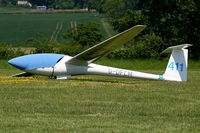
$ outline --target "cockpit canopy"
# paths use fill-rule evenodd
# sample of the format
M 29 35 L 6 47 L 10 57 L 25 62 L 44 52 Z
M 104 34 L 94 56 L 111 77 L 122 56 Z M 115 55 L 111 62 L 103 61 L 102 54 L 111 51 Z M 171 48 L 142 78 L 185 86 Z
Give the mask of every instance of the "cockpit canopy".
M 61 60 L 65 55 L 61 54 L 50 54 L 46 53 L 48 54 L 34 54 L 22 56 L 15 58 L 12 59 L 8 61 L 8 63 L 22 70 L 31 70 L 39 68 L 47 67 L 51 67 L 55 66 L 55 64 Z

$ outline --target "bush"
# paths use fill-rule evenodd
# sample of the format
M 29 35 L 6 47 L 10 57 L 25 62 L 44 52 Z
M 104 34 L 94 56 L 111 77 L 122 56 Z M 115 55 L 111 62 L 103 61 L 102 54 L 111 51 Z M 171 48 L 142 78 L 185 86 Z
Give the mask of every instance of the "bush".
M 124 16 L 120 18 L 116 19 L 113 19 L 111 22 L 115 30 L 119 31 L 120 32 L 121 32 L 130 28 L 138 24 L 142 25 L 140 24 L 148 25 L 148 17 L 143 15 L 141 11 L 135 11 L 127 10 Z
M 67 39 L 69 38 L 79 44 L 83 46 L 83 47 L 88 46 L 92 46 L 96 44 L 101 41 L 101 36 L 102 38 L 99 28 L 99 24 L 92 22 L 88 22 L 90 23 L 83 23 L 79 24 L 73 28 L 69 29 L 66 33 L 63 33 L 63 37 Z
M 82 46 L 79 44 L 73 43 L 69 43 L 71 44 L 61 44 L 57 46 L 57 52 L 61 54 L 65 54 L 68 55 L 73 56 L 83 51 L 83 46 Z
M 7 44 L 0 44 L 0 59 L 8 59 L 13 58 L 19 56 L 21 56 L 25 54 L 24 52 L 16 48 L 13 48 L 11 45 Z
M 31 38 L 27 39 L 26 43 L 30 45 L 29 46 L 35 47 L 36 49 L 35 48 L 34 53 L 56 53 L 57 51 L 56 52 L 55 48 L 58 43 L 54 40 L 52 40 L 44 35 L 43 33 L 38 33 L 37 32 L 36 37 Z
M 117 49 L 109 54 L 108 57 L 110 58 L 114 58 L 121 59 L 130 58 L 131 57 L 130 53 L 130 49 L 128 48 L 119 48 L 121 49 Z
M 140 41 L 136 42 L 131 49 L 132 49 L 132 56 L 138 58 L 142 58 L 140 57 L 144 58 L 148 57 L 149 59 L 149 57 L 154 58 L 158 57 L 164 48 L 164 43 L 161 37 L 157 36 L 154 34 L 146 34 L 148 35 L 144 35 Z
M 5 59 L 9 58 L 9 57 L 12 53 L 11 47 L 10 46 L 5 44 L 1 44 L 0 49 L 0 58 L 2 59 L 7 58 Z
M 125 48 L 118 49 L 114 51 L 110 54 L 107 56 L 110 58 L 155 58 L 159 56 L 161 51 L 163 50 L 165 46 L 163 41 L 161 37 L 157 36 L 154 34 L 147 34 L 140 38 L 139 40 L 130 42 L 130 44 L 129 45 L 124 47 Z M 131 43 L 131 47 L 130 45 Z

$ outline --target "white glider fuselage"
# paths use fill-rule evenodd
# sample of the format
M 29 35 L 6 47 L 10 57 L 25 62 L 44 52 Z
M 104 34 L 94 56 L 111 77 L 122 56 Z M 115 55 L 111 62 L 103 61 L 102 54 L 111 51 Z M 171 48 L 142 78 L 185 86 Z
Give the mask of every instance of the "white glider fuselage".
M 161 75 L 157 75 L 140 72 L 129 70 L 111 67 L 95 64 L 92 63 L 87 66 L 81 66 L 69 64 L 65 63 L 73 57 L 69 56 L 65 55 L 67 56 L 65 56 L 53 67 L 47 67 L 39 68 L 31 70 L 24 70 L 29 73 L 47 76 L 52 76 L 59 77 L 63 79 L 66 79 L 70 77 L 70 76 L 81 75 L 94 75 L 92 74 L 101 75 L 106 75 L 119 76 L 128 77 L 143 78 L 152 79 L 163 80 L 163 76 Z

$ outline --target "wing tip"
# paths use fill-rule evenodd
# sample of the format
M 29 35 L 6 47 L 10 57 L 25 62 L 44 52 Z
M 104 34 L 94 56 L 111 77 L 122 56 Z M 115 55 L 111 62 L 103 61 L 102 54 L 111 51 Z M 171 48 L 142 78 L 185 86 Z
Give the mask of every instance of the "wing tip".
M 136 25 L 133 27 L 139 27 L 146 28 L 148 26 L 146 25 Z

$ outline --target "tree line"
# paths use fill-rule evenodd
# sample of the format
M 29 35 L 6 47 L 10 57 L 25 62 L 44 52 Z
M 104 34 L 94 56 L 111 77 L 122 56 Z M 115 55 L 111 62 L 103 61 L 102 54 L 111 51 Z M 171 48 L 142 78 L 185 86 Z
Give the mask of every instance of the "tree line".
M 141 47 L 145 48 L 150 51 L 143 50 L 145 51 L 141 52 L 141 57 L 149 56 L 151 57 L 150 53 L 161 52 L 165 48 L 169 46 L 182 44 L 185 43 L 190 43 L 194 45 L 190 49 L 190 57 L 194 59 L 200 59 L 200 16 L 200 1 L 198 0 L 153 0 L 149 1 L 143 0 L 138 0 L 134 1 L 130 0 L 105 0 L 101 10 L 110 18 L 111 18 L 111 22 L 115 29 L 120 32 L 137 24 L 143 24 L 147 25 L 147 29 L 143 33 L 143 37 L 139 38 L 137 42 L 132 46 L 125 47 L 128 48 L 135 47 L 139 52 Z
M 128 43 L 121 49 L 112 53 L 115 58 L 119 55 L 131 58 L 137 55 L 139 57 L 155 57 L 165 48 L 169 46 L 182 44 L 185 43 L 190 43 L 194 46 L 189 50 L 193 52 L 189 53 L 191 58 L 198 59 L 200 58 L 200 22 L 200 0 L 153 0 L 149 1 L 145 0 L 58 0 L 27 0 L 34 5 L 46 5 L 53 8 L 57 9 L 76 8 L 83 8 L 94 9 L 101 14 L 105 15 L 113 26 L 116 31 L 120 32 L 125 30 L 133 26 L 138 24 L 142 24 L 147 25 L 147 29 L 137 38 L 133 41 Z M 2 3 L 13 3 L 17 0 L 2 0 Z
M 130 55 L 136 52 L 142 57 L 153 57 L 157 56 L 159 52 L 160 52 L 168 46 L 177 45 L 185 43 L 190 43 L 194 45 L 190 49 L 190 57 L 194 59 L 200 59 L 200 0 L 149 0 L 151 1 L 145 0 L 98 0 L 100 1 L 92 0 L 88 0 L 89 6 L 91 8 L 95 8 L 99 13 L 103 13 L 109 18 L 111 23 L 114 27 L 114 29 L 120 32 L 125 30 L 133 26 L 138 24 L 142 24 L 147 25 L 147 29 L 143 33 L 143 37 L 137 38 L 133 45 L 125 45 L 124 50 L 120 50 L 127 55 L 130 57 L 134 55 Z

